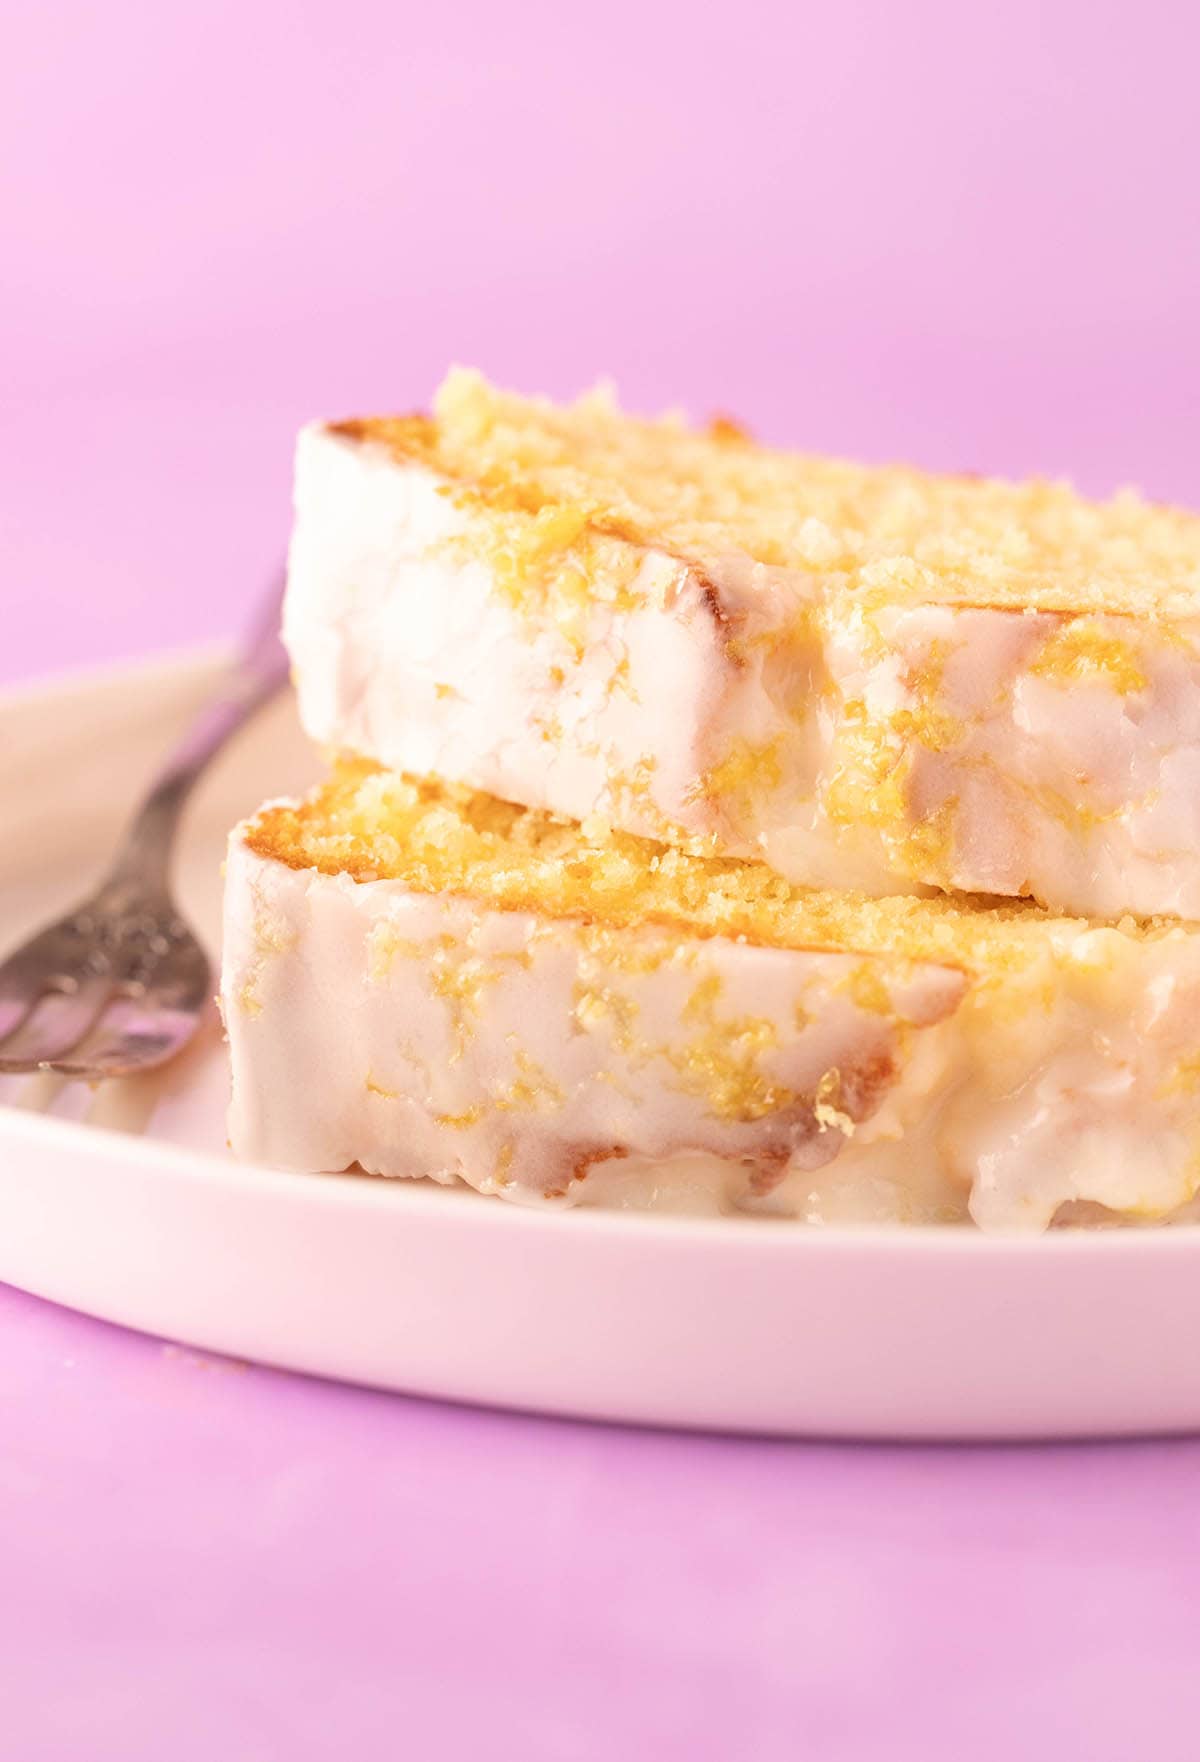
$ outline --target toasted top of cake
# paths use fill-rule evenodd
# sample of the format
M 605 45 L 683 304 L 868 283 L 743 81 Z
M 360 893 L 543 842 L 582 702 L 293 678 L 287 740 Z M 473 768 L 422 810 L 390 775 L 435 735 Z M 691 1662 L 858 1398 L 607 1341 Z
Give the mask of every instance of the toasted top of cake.
M 1031 902 L 960 896 L 872 898 L 851 892 L 800 889 L 756 863 L 698 856 L 588 822 L 583 826 L 436 779 L 413 779 L 359 760 L 342 760 L 328 781 L 301 802 L 270 804 L 246 827 L 246 843 L 252 851 L 293 868 L 348 875 L 357 881 L 397 880 L 414 892 L 467 895 L 499 909 L 584 919 L 617 930 L 644 923 L 664 924 L 691 936 L 722 936 L 774 947 L 859 951 L 1001 972 L 1044 956 L 1048 935 L 1065 939 L 1092 926 L 1087 919 L 1063 918 Z M 1188 931 L 1129 918 L 1113 933 L 1140 940 Z
M 1200 611 L 1200 517 L 1123 491 L 1107 502 L 1086 499 L 1064 484 L 931 474 L 899 466 L 869 466 L 762 448 L 724 418 L 697 432 L 675 417 L 645 420 L 625 415 L 605 389 L 564 407 L 497 391 L 474 371 L 452 370 L 435 398 L 434 414 L 348 421 L 333 428 L 348 438 L 377 443 L 444 476 L 462 500 L 533 519 L 542 553 L 568 551 L 584 533 L 601 533 L 665 551 L 699 564 L 738 558 L 819 577 L 824 590 L 885 598 L 1050 610 L 1184 616 Z

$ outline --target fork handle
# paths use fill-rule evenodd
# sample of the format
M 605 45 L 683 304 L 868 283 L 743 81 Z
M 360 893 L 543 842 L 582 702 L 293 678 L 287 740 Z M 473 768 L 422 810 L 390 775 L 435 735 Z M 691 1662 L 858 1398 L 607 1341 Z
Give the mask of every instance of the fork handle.
M 172 845 L 186 799 L 211 761 L 264 703 L 280 689 L 288 677 L 288 658 L 279 635 L 285 579 L 282 571 L 250 630 L 238 655 L 215 695 L 204 705 L 169 756 L 133 817 L 113 870 L 112 881 L 119 883 L 132 879 L 165 887 Z

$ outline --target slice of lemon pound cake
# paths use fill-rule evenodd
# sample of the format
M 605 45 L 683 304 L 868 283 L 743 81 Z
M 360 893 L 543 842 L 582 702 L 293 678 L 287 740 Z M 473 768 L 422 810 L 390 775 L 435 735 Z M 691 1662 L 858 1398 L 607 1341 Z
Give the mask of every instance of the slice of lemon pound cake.
M 282 1166 L 456 1179 L 507 1198 L 694 1209 L 762 1209 L 800 1218 L 973 1219 L 986 1228 L 1036 1228 L 1101 1207 L 1125 1219 L 1179 1216 L 1200 1180 L 1200 935 L 1179 926 L 1099 926 L 1028 905 L 799 891 L 759 864 L 697 856 L 645 839 L 576 826 L 457 787 L 410 779 L 355 762 L 302 803 L 274 803 L 233 833 L 228 860 L 222 1005 L 233 1058 L 232 1145 L 240 1156 Z
M 455 372 L 440 391 L 433 416 L 314 425 L 300 436 L 286 628 L 306 730 L 321 743 L 415 773 L 435 774 L 579 820 L 594 819 L 694 851 L 757 858 L 796 882 L 882 893 L 932 888 L 1027 896 L 1072 913 L 1200 916 L 1200 519 L 1125 495 L 1100 505 L 1049 483 L 1015 485 L 799 457 L 754 446 L 726 422 L 699 434 L 674 421 L 635 421 L 598 395 L 564 409 L 495 392 L 476 375 Z

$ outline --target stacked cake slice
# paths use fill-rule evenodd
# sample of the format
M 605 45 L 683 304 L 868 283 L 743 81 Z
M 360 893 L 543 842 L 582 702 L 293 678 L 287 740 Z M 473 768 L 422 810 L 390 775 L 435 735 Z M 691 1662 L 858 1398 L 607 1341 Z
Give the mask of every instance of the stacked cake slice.
M 727 422 L 699 435 L 674 422 L 635 422 L 598 396 L 564 410 L 498 394 L 473 375 L 454 374 L 427 417 L 314 426 L 301 436 L 286 631 L 306 730 L 339 756 L 332 780 L 304 804 L 274 804 L 232 836 L 222 997 L 235 1068 L 231 1136 L 238 1153 L 289 1166 L 457 1178 L 508 1197 L 844 1217 L 957 1218 L 999 1228 L 1103 1217 L 1183 1216 L 1200 1181 L 1200 935 L 1186 924 L 1200 909 L 1200 519 L 1124 497 L 1099 506 L 1056 486 L 999 484 L 807 459 L 755 447 Z

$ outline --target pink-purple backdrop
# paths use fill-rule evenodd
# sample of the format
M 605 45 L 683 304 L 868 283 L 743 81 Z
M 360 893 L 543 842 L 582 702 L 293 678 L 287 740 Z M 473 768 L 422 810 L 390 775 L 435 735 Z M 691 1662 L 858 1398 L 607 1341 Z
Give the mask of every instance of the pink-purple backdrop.
M 564 394 L 611 373 L 633 405 L 731 409 L 773 440 L 938 465 L 1069 474 L 1094 491 L 1137 480 L 1152 494 L 1200 502 L 1200 241 L 1195 6 L 1046 0 L 693 5 L 396 5 L 264 0 L 0 0 L 0 677 L 137 652 L 233 628 L 285 540 L 291 433 L 305 415 L 422 402 L 451 358 L 520 387 Z M 283 1762 L 521 1756 L 524 1762 L 1015 1762 L 1194 1762 L 1200 1442 L 1033 1451 L 893 1451 L 657 1436 L 453 1411 L 214 1364 L 0 1292 L 0 1757 L 18 1762 Z
M 1195 77 L 1200 38 L 1194 6 L 1053 0 L 694 4 L 327 5 L 265 0 L 153 5 L 148 0 L 4 0 L 0 8 L 0 343 L 4 432 L 0 471 L 6 594 L 35 631 L 37 664 L 127 651 L 226 628 L 284 539 L 292 431 L 305 415 L 421 403 L 454 358 L 521 388 L 567 394 L 608 373 L 636 407 L 730 408 L 772 440 L 937 465 L 1070 475 L 1097 492 L 1133 480 L 1157 496 L 1200 502 L 1200 215 Z

